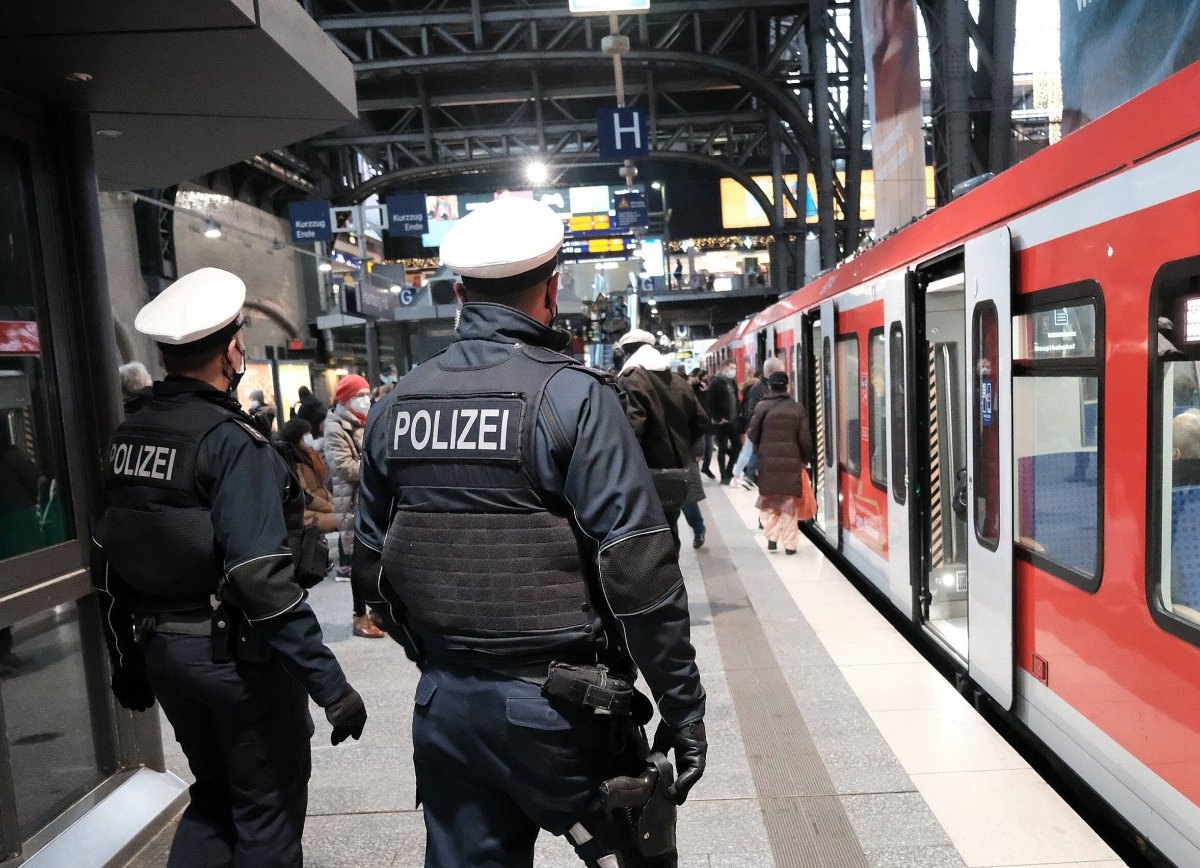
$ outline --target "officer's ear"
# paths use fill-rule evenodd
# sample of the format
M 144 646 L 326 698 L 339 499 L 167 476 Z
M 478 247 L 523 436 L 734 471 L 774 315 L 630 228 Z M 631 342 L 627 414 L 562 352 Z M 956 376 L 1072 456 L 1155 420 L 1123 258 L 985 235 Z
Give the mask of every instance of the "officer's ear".
M 560 275 L 556 271 L 547 282 L 545 301 L 548 310 L 557 310 L 557 301 L 560 283 Z
M 454 286 L 454 293 L 460 304 L 464 304 L 468 303 L 468 298 L 465 289 L 464 284 L 458 281 Z

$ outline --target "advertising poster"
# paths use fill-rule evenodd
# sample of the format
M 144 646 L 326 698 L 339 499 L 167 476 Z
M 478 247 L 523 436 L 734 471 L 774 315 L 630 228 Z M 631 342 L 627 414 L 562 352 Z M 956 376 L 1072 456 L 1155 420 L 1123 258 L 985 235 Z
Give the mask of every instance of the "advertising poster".
M 1200 0 L 1060 0 L 1060 27 L 1063 109 L 1062 131 L 1064 135 L 1095 119 L 1199 59 L 1200 55 Z
M 864 50 L 866 55 L 875 189 L 875 226 L 880 237 L 925 213 L 927 205 L 925 185 L 925 154 L 916 16 L 913 0 L 866 0 L 863 9 Z

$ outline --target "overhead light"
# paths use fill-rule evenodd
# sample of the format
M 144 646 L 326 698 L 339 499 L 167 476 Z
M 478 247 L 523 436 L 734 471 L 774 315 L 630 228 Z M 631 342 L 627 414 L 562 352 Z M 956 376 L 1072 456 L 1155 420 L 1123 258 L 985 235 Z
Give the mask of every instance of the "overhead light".
M 64 74 L 63 78 L 68 81 L 82 83 L 91 81 L 94 77 L 90 74 L 85 72 L 72 72 Z
M 535 160 L 526 165 L 525 172 L 526 177 L 529 182 L 535 185 L 542 185 L 547 182 L 549 175 L 549 170 L 545 162 L 539 160 Z
M 657 181 L 651 182 L 651 188 L 655 190 L 659 190 L 663 189 L 663 184 Z
M 215 239 L 222 237 L 222 232 L 219 225 L 214 221 L 209 219 L 205 221 L 203 233 L 206 238 Z
M 328 273 L 332 271 L 333 267 L 331 263 L 327 261 L 321 261 L 318 265 L 318 271 L 324 273 Z
M 390 292 L 394 294 L 400 294 L 402 291 L 402 287 L 398 285 L 394 285 L 390 288 Z
M 100 129 L 96 131 L 96 136 L 107 138 L 115 138 L 122 135 L 122 131 L 115 129 Z

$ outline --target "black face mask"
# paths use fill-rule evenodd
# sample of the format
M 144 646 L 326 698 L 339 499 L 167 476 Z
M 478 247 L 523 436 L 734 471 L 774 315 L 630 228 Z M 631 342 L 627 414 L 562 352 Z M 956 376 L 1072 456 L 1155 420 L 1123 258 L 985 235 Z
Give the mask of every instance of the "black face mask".
M 246 355 L 244 350 L 238 348 L 242 358 L 240 370 L 233 370 L 232 363 L 226 354 L 225 360 L 228 364 L 228 369 L 224 374 L 229 378 L 230 382 L 225 393 L 231 398 L 236 397 L 237 388 L 246 373 Z

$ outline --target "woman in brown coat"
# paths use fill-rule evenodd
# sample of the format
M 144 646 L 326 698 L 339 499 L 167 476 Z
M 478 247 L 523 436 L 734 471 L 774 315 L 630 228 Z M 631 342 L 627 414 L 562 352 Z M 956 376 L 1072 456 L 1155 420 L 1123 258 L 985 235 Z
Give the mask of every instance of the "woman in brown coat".
M 331 494 L 323 482 L 327 477 L 327 469 L 322 456 L 305 441 L 311 439 L 312 428 L 308 421 L 296 417 L 285 424 L 280 431 L 279 451 L 294 469 L 309 498 L 304 515 L 305 525 L 315 522 L 322 532 L 331 533 L 337 531 L 337 523 Z
M 798 542 L 798 505 L 803 491 L 801 476 L 812 457 L 811 437 L 806 413 L 803 407 L 788 395 L 788 374 L 780 371 L 771 374 L 768 380 L 769 393 L 759 401 L 750 424 L 748 434 L 758 457 L 758 507 L 769 550 L 776 550 L 781 541 L 787 554 L 795 554 Z

